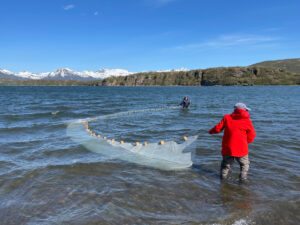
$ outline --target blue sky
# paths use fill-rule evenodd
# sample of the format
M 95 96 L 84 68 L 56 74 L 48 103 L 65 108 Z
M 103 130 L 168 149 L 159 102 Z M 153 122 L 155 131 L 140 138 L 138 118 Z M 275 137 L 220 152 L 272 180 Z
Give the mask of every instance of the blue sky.
M 153 70 L 159 70 L 184 67 L 190 69 L 204 68 L 222 66 L 244 66 L 261 61 L 268 60 L 300 57 L 300 1 L 292 0 L 287 1 L 271 0 L 241 0 L 237 1 L 223 0 L 82 0 L 0 0 L 0 68 L 16 72 L 24 70 L 34 72 L 49 72 L 61 67 L 67 67 L 74 70 L 96 70 L 100 68 L 122 68 L 133 72 Z

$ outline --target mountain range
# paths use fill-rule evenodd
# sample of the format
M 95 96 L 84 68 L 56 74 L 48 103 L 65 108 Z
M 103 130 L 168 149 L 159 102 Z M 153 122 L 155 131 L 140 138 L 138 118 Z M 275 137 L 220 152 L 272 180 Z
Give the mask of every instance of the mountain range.
M 84 81 L 103 80 L 112 77 L 123 77 L 135 74 L 146 73 L 154 73 L 177 72 L 188 72 L 189 70 L 185 68 L 173 69 L 168 70 L 150 71 L 145 71 L 137 73 L 128 71 L 123 69 L 101 69 L 94 71 L 85 70 L 81 72 L 72 70 L 68 68 L 60 68 L 52 72 L 38 73 L 34 73 L 26 71 L 20 72 L 15 73 L 5 69 L 0 69 L 0 79 L 23 80 L 64 80 Z M 284 69 L 291 72 L 299 74 L 300 72 L 300 58 L 296 58 L 294 59 L 286 59 L 280 60 L 266 61 L 250 65 L 251 66 L 259 67 L 278 68 Z
M 71 70 L 67 68 L 58 69 L 53 72 L 36 74 L 29 72 L 24 72 L 14 73 L 7 70 L 0 70 L 0 86 L 49 86 L 47 85 L 56 86 L 87 85 L 94 86 L 183 86 L 200 86 L 223 85 L 300 85 L 300 58 L 295 59 L 287 59 L 261 62 L 245 67 L 220 67 L 204 69 L 187 70 L 185 68 L 169 70 L 152 71 L 135 73 L 120 69 L 101 69 L 97 71 L 85 71 L 79 72 Z
M 84 71 L 80 72 L 71 70 L 72 69 L 65 68 L 61 68 L 51 72 L 41 73 L 37 73 L 27 72 L 27 71 L 15 73 L 8 70 L 0 69 L 0 78 L 12 79 L 23 80 L 42 80 L 40 79 L 49 80 L 100 80 L 108 77 L 115 76 L 126 76 L 134 73 L 121 69 L 100 69 L 96 71 Z
M 101 80 L 109 77 L 120 76 L 127 76 L 134 73 L 126 70 L 120 69 L 100 69 L 96 71 L 87 71 L 87 70 L 80 72 L 76 71 L 66 68 L 61 68 L 52 72 L 40 73 L 34 73 L 25 71 L 16 73 L 4 69 L 0 69 L 0 78 L 10 79 L 23 80 L 79 80 L 83 81 L 94 80 Z M 188 71 L 184 67 L 179 69 L 165 70 L 157 71 L 160 72 L 169 72 L 184 71 Z

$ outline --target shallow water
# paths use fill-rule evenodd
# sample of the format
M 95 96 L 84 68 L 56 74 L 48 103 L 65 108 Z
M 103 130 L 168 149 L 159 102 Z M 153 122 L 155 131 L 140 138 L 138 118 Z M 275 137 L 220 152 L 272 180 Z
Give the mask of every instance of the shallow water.
M 300 147 L 299 143 L 300 131 L 300 87 L 284 87 L 0 87 L 0 224 L 297 224 L 300 220 Z M 72 140 L 66 133 L 69 124 L 80 119 L 136 110 L 176 106 L 185 94 L 192 98 L 192 105 L 189 111 L 174 109 L 128 114 L 121 117 L 95 121 L 89 125 L 94 132 L 129 143 L 141 142 L 157 143 L 161 140 L 183 143 L 182 137 L 198 135 L 198 139 L 186 150 L 193 152 L 193 166 L 187 169 L 167 171 L 135 163 L 94 152 Z M 237 102 L 244 102 L 252 109 L 251 116 L 257 135 L 254 143 L 249 145 L 251 162 L 248 183 L 240 184 L 238 180 L 239 167 L 234 163 L 228 182 L 220 182 L 218 175 L 221 157 L 220 152 L 222 135 L 208 135 L 208 130 L 218 122 L 224 114 L 231 113 L 232 107 Z

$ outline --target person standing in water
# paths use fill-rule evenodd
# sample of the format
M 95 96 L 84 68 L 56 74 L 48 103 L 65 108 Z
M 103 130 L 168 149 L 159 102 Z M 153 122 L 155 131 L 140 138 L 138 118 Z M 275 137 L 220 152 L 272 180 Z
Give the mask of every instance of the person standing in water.
M 208 132 L 211 134 L 215 134 L 221 132 L 224 128 L 224 133 L 222 143 L 222 153 L 223 159 L 221 163 L 221 168 L 220 175 L 221 179 L 226 179 L 228 175 L 231 166 L 235 160 L 239 163 L 240 167 L 240 180 L 242 181 L 247 179 L 247 175 L 249 168 L 250 161 L 248 155 L 248 143 L 252 143 L 256 135 L 254 128 L 250 119 L 250 114 L 247 112 L 251 109 L 242 103 L 237 103 L 234 107 L 234 112 L 231 114 L 225 115 L 221 121 L 214 127 Z
M 181 108 L 188 108 L 191 103 L 191 99 L 190 101 L 187 96 L 186 95 L 180 104 L 178 105 L 183 107 Z

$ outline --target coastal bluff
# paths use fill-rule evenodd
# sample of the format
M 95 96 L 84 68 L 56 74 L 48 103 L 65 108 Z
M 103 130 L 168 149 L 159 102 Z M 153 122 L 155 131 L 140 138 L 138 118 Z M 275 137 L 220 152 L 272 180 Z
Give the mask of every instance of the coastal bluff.
M 176 72 L 155 72 L 139 73 L 126 76 L 111 77 L 98 81 L 91 82 L 91 85 L 102 86 L 213 86 L 218 85 L 223 86 L 242 85 L 240 86 L 257 85 L 300 85 L 300 74 L 294 73 L 286 69 L 281 68 L 277 68 L 254 66 L 249 67 L 223 67 Z

